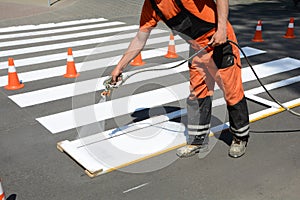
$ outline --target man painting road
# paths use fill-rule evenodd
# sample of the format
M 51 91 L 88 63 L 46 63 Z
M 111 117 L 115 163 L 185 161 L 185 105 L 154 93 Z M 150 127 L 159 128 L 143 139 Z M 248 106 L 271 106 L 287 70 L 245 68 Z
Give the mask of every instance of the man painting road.
M 244 155 L 249 137 L 249 121 L 247 105 L 242 84 L 241 75 L 241 65 L 239 52 L 238 48 L 227 41 L 227 39 L 236 42 L 234 30 L 228 20 L 228 0 L 187 0 L 145 0 L 142 10 L 140 20 L 140 28 L 137 34 L 131 42 L 127 50 L 111 74 L 114 83 L 122 72 L 125 67 L 139 54 L 144 47 L 152 29 L 156 26 L 159 21 L 163 21 L 172 31 L 175 34 L 177 34 L 190 44 L 190 55 L 192 55 L 198 50 L 208 45 L 205 53 L 200 53 L 191 60 L 189 64 L 190 82 L 190 94 L 187 99 L 188 127 L 188 138 L 187 145 L 177 150 L 178 157 L 188 157 L 208 150 L 208 137 L 210 126 L 212 107 L 212 99 L 215 81 L 222 90 L 227 104 L 227 108 L 229 115 L 230 131 L 233 135 L 233 140 L 229 150 L 229 156 L 236 158 Z

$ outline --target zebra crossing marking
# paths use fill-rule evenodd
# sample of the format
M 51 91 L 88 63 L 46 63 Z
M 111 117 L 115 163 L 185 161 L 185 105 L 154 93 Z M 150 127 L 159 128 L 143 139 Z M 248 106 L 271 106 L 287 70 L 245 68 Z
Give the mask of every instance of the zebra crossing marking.
M 153 107 L 181 100 L 187 97 L 189 93 L 188 89 L 189 82 L 184 83 L 178 84 L 167 87 L 146 92 L 121 98 L 114 100 L 87 106 L 54 114 L 42 117 L 35 119 L 38 121 L 53 134 L 72 129 L 78 127 L 112 118 L 131 113 L 141 108 L 144 108 L 146 104 L 148 109 Z M 282 87 L 299 81 L 299 78 L 291 81 L 290 80 L 278 82 L 268 85 L 271 89 Z M 259 86 L 258 88 L 253 89 L 256 94 L 264 92 L 264 90 L 261 90 Z M 213 106 L 218 106 L 214 103 L 217 101 L 222 101 L 224 104 L 223 98 L 218 98 L 220 99 L 214 100 Z M 64 121 L 64 124 L 59 122 Z
M 186 145 L 186 130 L 182 124 L 168 121 L 173 118 L 167 114 L 168 115 L 156 116 L 156 121 L 154 122 L 150 119 L 132 124 L 129 126 L 122 127 L 116 131 L 114 130 L 110 130 L 92 135 L 87 137 L 83 137 L 72 141 L 66 140 L 57 143 L 57 148 L 62 152 L 64 152 L 75 160 L 84 168 L 87 175 L 92 178 L 127 166 L 147 159 L 173 150 L 185 145 Z M 160 149 L 156 149 L 152 146 L 146 145 L 144 147 L 144 140 L 137 139 L 128 145 L 128 141 L 133 138 L 126 137 L 127 133 L 138 135 L 140 134 L 153 136 L 153 132 L 167 137 L 163 140 L 158 137 L 150 138 L 156 143 L 162 144 Z M 268 108 L 250 115 L 250 123 L 266 117 L 283 111 L 283 109 L 273 108 Z M 229 128 L 229 123 L 227 122 L 211 128 L 210 134 L 211 138 L 216 133 Z M 284 103 L 283 105 L 289 108 L 300 105 L 300 98 Z M 186 108 L 173 113 L 174 118 L 182 116 L 182 114 L 186 114 Z M 139 129 L 139 124 L 143 124 L 143 129 Z M 111 132 L 114 132 L 115 136 L 111 137 Z M 216 143 L 215 137 L 211 139 Z M 152 129 L 156 127 L 161 130 Z M 136 153 L 136 149 L 141 150 Z M 146 153 L 140 153 L 144 150 Z M 204 157 L 199 154 L 199 157 Z M 165 127 L 171 127 L 168 129 Z
M 119 25 L 123 25 L 126 23 L 118 21 L 114 21 L 112 22 L 107 22 L 103 23 L 91 24 L 84 25 L 72 27 L 66 27 L 57 29 L 45 30 L 34 31 L 28 32 L 28 31 L 20 33 L 16 33 L 3 35 L 1 33 L 0 38 L 0 40 L 4 39 L 8 39 L 33 36 L 38 36 L 50 34 L 55 34 L 64 32 L 68 32 L 84 30 L 89 29 L 102 28 Z
M 111 38 L 115 41 L 118 39 L 111 36 L 107 37 L 101 37 L 93 39 L 88 39 L 71 42 L 58 43 L 57 45 L 46 45 L 38 46 L 38 43 L 46 40 L 53 41 L 65 38 L 72 39 L 83 36 L 90 36 L 96 34 L 100 34 L 118 32 L 126 30 L 133 30 L 139 27 L 135 25 L 127 26 L 122 26 L 125 23 L 119 22 L 106 22 L 107 20 L 103 19 L 98 20 L 105 23 L 95 25 L 104 27 L 120 25 L 121 27 L 111 28 L 87 32 L 57 35 L 50 37 L 35 38 L 27 40 L 22 39 L 14 41 L 8 41 L 12 43 L 0 43 L 4 46 L 9 45 L 13 46 L 21 44 L 30 44 L 34 46 L 17 50 L 5 50 L 1 56 L 7 56 L 10 54 L 20 55 L 23 50 L 23 54 L 38 52 L 45 48 L 48 50 L 55 50 L 55 48 L 65 48 L 69 45 L 73 45 L 80 46 L 87 42 L 91 44 L 95 43 L 97 39 L 104 42 Z M 101 78 L 77 82 L 77 83 L 68 84 L 9 96 L 10 100 L 11 99 L 21 107 L 28 107 L 70 97 L 81 94 L 103 89 L 102 83 L 105 77 Z M 265 77 L 297 68 L 296 65 L 299 65 L 299 61 L 291 58 L 285 58 L 279 60 L 261 64 L 253 67 L 259 68 L 259 77 Z M 34 81 L 59 76 L 65 72 L 65 66 L 60 66 L 29 72 L 19 73 L 20 78 L 23 82 L 30 81 Z M 93 70 L 115 65 L 122 56 L 115 56 L 89 61 L 82 63 L 76 63 L 79 72 L 84 71 Z M 59 53 L 50 55 L 33 57 L 16 60 L 17 67 L 28 66 L 34 64 L 38 64 L 62 60 L 66 58 L 66 53 Z M 128 42 L 114 45 L 108 45 L 94 49 L 86 49 L 74 51 L 74 55 L 79 57 L 117 50 L 126 49 Z M 188 82 L 148 92 L 152 95 L 158 95 L 162 100 L 162 95 L 161 91 L 168 90 L 181 91 L 188 87 Z M 166 52 L 167 46 L 153 50 L 144 50 L 143 55 L 144 59 L 154 58 L 162 55 Z M 255 77 L 251 76 L 250 67 L 245 67 L 242 71 L 244 83 L 255 79 Z M 38 118 L 41 123 L 48 124 L 47 119 L 55 120 L 55 116 L 62 116 L 70 111 L 68 111 Z M 257 55 L 266 52 L 249 47 L 242 47 L 248 56 Z M 149 73 L 141 79 L 135 79 L 132 83 L 159 77 L 172 74 L 168 72 L 161 73 L 161 71 L 159 76 L 150 75 Z M 76 127 L 73 123 L 71 116 L 68 128 L 50 128 L 51 132 L 56 133 Z M 147 44 L 157 44 L 163 41 L 168 41 L 167 36 L 163 36 L 156 38 L 150 38 Z M 178 53 L 188 51 L 188 44 L 180 44 L 176 45 Z M 87 88 L 91 84 L 96 85 L 89 90 L 74 93 L 75 86 Z M 56 33 L 62 33 L 67 30 L 70 31 L 74 30 L 74 27 L 56 29 Z M 133 37 L 135 33 L 117 35 L 118 38 L 128 38 Z M 176 98 L 167 98 L 161 101 L 167 103 L 178 100 L 177 96 Z M 37 35 L 41 35 L 49 33 L 49 31 L 37 31 L 31 34 Z M 184 92 L 175 93 L 182 99 L 189 95 Z M 152 31 L 152 35 L 167 32 L 156 29 Z M 148 103 L 153 107 L 163 103 L 153 101 Z M 187 71 L 187 67 L 181 66 L 177 72 Z M 84 25 L 79 29 L 92 28 L 94 25 Z M 5 85 L 4 77 L 0 77 L 0 86 Z M 148 94 L 147 92 L 132 96 L 138 98 L 138 95 L 142 96 Z M 12 38 L 23 35 L 16 33 L 11 35 Z M 108 116 L 104 119 L 112 118 L 113 114 L 108 112 Z M 123 103 L 129 101 L 128 97 L 123 97 Z M 8 66 L 3 67 L 4 61 L 0 65 L 0 69 L 4 69 Z M 79 123 L 88 124 L 91 122 L 86 120 Z M 128 114 L 128 112 L 122 111 L 118 115 Z M 171 65 L 179 62 L 170 63 L 165 66 Z M 122 102 L 121 98 L 113 101 L 118 101 Z M 105 104 L 97 104 L 96 107 L 98 107 Z M 3 38 L 8 37 L 8 35 L 3 35 Z M 133 107 L 129 112 L 134 112 Z M 135 108 L 140 106 L 133 104 Z M 18 62 L 23 63 L 18 66 Z M 216 100 L 215 105 L 219 104 Z M 98 117 L 97 121 L 102 119 Z M 251 94 L 253 98 L 256 97 Z M 129 84 L 130 80 L 126 83 Z
M 100 78 L 84 81 L 69 84 L 47 88 L 30 92 L 12 95 L 8 97 L 21 107 L 25 107 L 48 102 L 86 93 L 93 92 L 104 89 L 103 82 L 107 77 Z M 295 59 L 289 58 L 285 58 L 274 61 L 272 61 L 254 66 L 260 78 L 264 78 L 265 77 L 299 68 L 300 61 Z M 129 79 L 125 84 L 134 83 L 151 79 L 155 77 L 157 78 L 169 75 L 173 73 L 183 72 L 188 70 L 187 64 L 178 68 L 170 71 L 161 71 L 158 73 L 154 71 L 152 72 L 147 72 L 146 75 L 137 76 L 133 79 Z M 242 69 L 243 82 L 251 81 L 257 79 L 253 75 L 250 66 Z M 170 63 L 163 65 L 159 66 L 155 66 L 149 69 L 161 68 L 164 67 L 168 68 L 177 64 L 181 62 L 179 60 L 178 62 Z M 81 91 L 80 88 L 85 88 Z M 269 67 L 272 66 L 272 68 Z
M 29 47 L 14 49 L 1 51 L 1 53 L 0 57 L 11 56 L 33 53 L 42 52 L 46 49 L 47 51 L 52 50 L 61 49 L 65 48 L 66 49 L 72 47 L 72 48 L 84 45 L 89 45 L 91 44 L 98 45 L 98 47 L 92 48 L 91 51 L 95 51 L 99 53 L 114 51 L 119 48 L 120 49 L 124 49 L 128 46 L 129 42 L 125 42 L 117 44 L 111 45 L 107 45 L 103 47 L 100 47 L 101 43 L 108 42 L 106 41 L 112 42 L 120 40 L 125 39 L 133 38 L 135 35 L 135 33 L 129 33 L 127 34 L 120 34 L 115 37 L 108 36 L 106 37 L 98 37 L 91 39 L 79 40 L 68 42 L 62 42 L 55 44 L 42 45 L 38 46 Z M 157 34 L 164 33 L 164 31 L 158 30 L 153 30 L 153 32 L 152 36 L 155 36 Z M 151 40 L 155 40 L 151 38 L 150 37 L 149 42 L 151 45 Z M 162 39 L 167 37 L 167 36 L 163 37 L 160 38 Z M 168 40 L 163 40 L 166 41 Z
M 77 95 L 93 92 L 104 89 L 103 82 L 109 77 L 107 76 L 103 77 L 74 83 L 66 84 L 49 88 L 45 88 L 40 90 L 14 95 L 8 97 L 21 107 L 26 107 L 39 104 L 70 97 Z M 169 75 L 175 72 L 179 73 L 187 70 L 187 66 L 181 66 L 171 71 L 161 71 L 158 77 Z M 157 69 L 157 67 L 169 67 L 176 64 L 180 63 L 179 60 L 178 62 L 174 62 L 162 65 L 151 67 L 146 69 Z M 153 72 L 149 72 L 143 80 L 144 80 L 148 80 L 155 77 L 157 78 L 157 73 Z M 128 82 L 125 82 L 125 86 L 127 84 L 138 82 L 143 79 L 138 76 L 134 79 L 128 79 Z M 136 71 L 143 71 L 141 69 Z M 155 75 L 151 74 L 155 73 Z
M 15 64 L 17 68 L 23 65 L 24 67 L 29 66 L 35 64 L 39 64 L 61 60 L 65 60 L 66 58 L 66 53 L 55 53 L 57 54 L 46 55 L 34 57 L 32 57 L 20 59 L 15 60 Z M 102 68 L 107 66 L 116 64 L 117 62 L 122 56 L 112 56 L 114 57 L 109 57 L 103 58 L 96 60 L 90 61 L 86 61 L 86 62 L 77 64 L 78 71 L 81 71 L 80 67 L 84 65 L 90 70 Z M 101 49 L 102 52 L 102 48 L 89 48 L 91 49 L 86 49 L 74 51 L 73 52 L 74 57 L 89 56 L 96 54 L 98 54 Z M 149 50 L 143 51 L 143 57 L 144 59 L 156 57 L 161 55 L 166 52 L 167 47 L 163 48 L 159 48 L 154 50 Z M 178 52 L 183 52 L 187 50 L 188 48 L 187 44 L 181 44 L 179 45 L 178 46 Z M 7 67 L 7 62 L 1 62 L 0 65 L 0 69 L 6 69 Z M 154 39 L 149 41 L 157 41 L 154 43 L 161 43 L 161 41 L 156 39 Z M 85 71 L 89 71 L 85 69 L 84 69 Z
M 245 95 L 247 98 L 259 103 L 266 105 L 270 107 L 273 107 L 278 109 L 282 107 L 278 105 L 278 104 L 272 101 L 267 100 L 263 98 L 256 96 L 256 94 L 262 93 L 266 91 L 262 88 L 264 87 L 259 87 L 257 88 L 251 89 L 247 91 L 245 91 Z M 285 80 L 280 81 L 273 83 L 265 85 L 265 86 L 269 91 L 274 89 L 282 87 L 293 84 L 299 82 L 300 82 L 300 76 L 294 76 L 296 77 L 289 78 Z
M 129 146 L 135 148 L 138 144 L 143 153 L 135 157 L 121 156 L 107 152 L 108 147 L 101 142 L 100 149 L 95 137 L 101 134 L 102 138 L 107 138 L 104 133 L 95 134 L 90 137 L 72 141 L 63 141 L 58 146 L 85 167 L 90 175 L 96 175 L 108 172 L 171 150 L 185 144 L 185 130 L 183 125 L 167 121 L 170 117 L 161 116 L 165 122 L 158 126 L 153 126 L 154 123 L 151 118 L 146 120 L 149 126 L 141 125 L 137 128 L 143 127 L 142 133 L 162 130 L 164 138 L 158 137 L 154 140 L 142 144 L 131 141 Z M 53 134 L 81 126 L 130 113 L 146 105 L 151 108 L 160 105 L 186 98 L 188 95 L 188 82 L 178 84 L 109 101 L 62 112 L 42 117 L 36 119 Z M 74 93 L 75 84 L 68 84 L 10 96 L 8 97 L 22 107 L 32 106 L 65 98 L 91 91 L 81 91 Z M 300 61 L 292 58 L 285 58 L 253 66 L 261 78 L 296 69 L 300 67 Z M 264 92 L 261 87 L 257 87 L 244 92 L 246 97 L 272 107 L 250 115 L 252 121 L 283 110 L 272 102 L 255 95 Z M 20 73 L 24 75 L 23 80 L 28 81 L 34 81 L 61 75 L 65 72 L 65 66 L 59 66 L 46 69 Z M 27 53 L 40 52 L 44 48 L 48 50 L 55 50 L 55 45 L 45 45 L 43 46 L 36 46 L 15 50 L 7 50 L 1 57 L 13 55 L 21 55 Z M 107 63 L 99 67 L 107 67 L 108 60 L 113 60 L 110 65 L 116 64 L 120 57 L 116 56 L 86 63 L 88 67 L 83 66 L 84 63 L 79 63 L 79 71 L 98 69 L 100 64 Z M 300 81 L 300 77 L 298 76 L 286 80 L 280 81 L 266 85 L 269 90 L 289 85 Z M 32 60 L 31 64 L 37 64 L 65 59 L 65 54 L 56 54 L 48 57 L 43 62 L 37 61 L 46 57 L 41 56 L 38 58 L 26 58 Z M 79 87 L 87 88 L 91 84 L 96 85 L 97 90 L 103 89 L 102 83 L 105 77 L 78 82 Z M 123 145 L 128 141 L 128 137 L 124 133 L 116 132 L 124 137 L 115 137 L 106 144 L 124 147 L 128 147 L 128 145 Z M 100 156 L 114 158 L 110 166 L 104 165 L 92 155 L 90 150 L 94 150 L 91 152 L 99 152 Z M 160 56 L 167 51 L 162 48 L 155 51 L 152 50 L 146 51 L 145 59 L 152 58 Z M 82 40 L 81 43 L 74 42 L 70 42 L 62 44 L 57 44 L 57 48 L 65 48 L 69 45 L 80 46 L 86 42 L 95 43 L 96 39 Z M 255 79 L 249 67 L 242 69 L 243 77 L 243 81 L 247 82 Z M 147 73 L 147 76 L 133 80 L 128 80 L 127 84 L 133 83 L 154 78 L 154 74 Z M 246 47 L 242 49 L 247 52 L 247 56 L 257 55 L 259 50 L 250 47 Z M 107 45 L 102 50 L 113 48 L 125 48 L 125 43 L 118 45 Z M 213 107 L 224 104 L 224 99 L 220 98 L 213 101 Z M 8 38 L 21 37 L 23 33 L 19 34 L 16 33 L 11 35 L 3 35 L 2 39 Z M 295 104 L 299 105 L 300 98 L 284 104 L 288 107 Z M 187 45 L 178 45 L 178 52 L 188 51 Z M 77 52 L 79 56 L 90 55 L 89 51 L 86 49 Z M 20 43 L 0 43 L 0 45 L 6 45 L 13 46 L 24 43 L 24 40 L 19 40 Z M 21 66 L 31 65 L 26 59 L 20 59 Z M 187 71 L 187 66 L 182 66 L 175 72 L 180 72 Z M 159 77 L 169 75 L 173 73 L 160 71 Z M 48 31 L 37 31 L 34 35 L 48 34 Z M 24 44 L 33 44 L 38 43 L 37 40 L 29 40 Z M 166 145 L 163 141 L 169 141 L 170 137 L 177 139 Z M 108 22 L 106 26 L 121 25 L 123 24 Z M 183 109 L 174 113 L 181 115 L 187 111 Z M 0 76 L 0 85 L 3 84 L 4 78 Z M 181 130 L 176 132 L 177 138 L 174 134 L 174 128 Z M 169 66 L 182 61 L 165 64 Z M 62 30 L 56 30 L 55 33 L 64 32 Z M 73 34 L 74 39 L 81 36 Z M 129 151 L 135 151 L 135 149 L 126 148 Z M 159 148 L 158 143 L 166 148 Z M 130 26 L 132 31 L 137 27 Z M 66 28 L 65 30 L 75 30 L 72 28 Z M 53 41 L 60 37 L 52 37 Z M 218 130 L 214 126 L 211 131 Z M 30 27 L 34 30 L 39 29 L 36 27 Z M 63 120 L 66 125 L 61 126 Z M 173 112 L 166 115 L 175 115 Z M 85 27 L 92 27 L 92 25 L 86 25 Z M 222 125 L 222 130 L 227 127 Z M 85 143 L 93 140 L 93 143 Z M 88 114 L 94 113 L 93 117 Z M 54 27 L 60 27 L 61 25 L 53 26 Z M 1 68 L 0 62 L 0 69 L 4 69 L 8 67 Z M 0 29 L 0 34 L 4 29 Z M 113 38 L 108 36 L 106 39 Z M 265 53 L 263 50 L 259 53 Z
M 129 25 L 131 26 L 127 26 L 112 28 L 98 30 L 90 31 L 75 33 L 71 33 L 62 35 L 58 35 L 40 38 L 35 38 L 23 40 L 9 41 L 0 43 L 0 47 L 6 47 L 20 45 L 26 45 L 34 43 L 42 42 L 46 42 L 55 41 L 73 38 L 85 37 L 90 36 L 118 32 L 133 30 L 136 30 L 140 27 L 137 25 Z
M 95 18 L 91 19 L 87 19 L 68 21 L 56 23 L 51 23 L 35 25 L 25 25 L 15 26 L 0 28 L 0 33 L 14 32 L 19 31 L 30 31 L 49 28 L 56 28 L 68 26 L 83 24 L 90 23 L 94 23 L 108 21 L 108 19 L 102 18 Z

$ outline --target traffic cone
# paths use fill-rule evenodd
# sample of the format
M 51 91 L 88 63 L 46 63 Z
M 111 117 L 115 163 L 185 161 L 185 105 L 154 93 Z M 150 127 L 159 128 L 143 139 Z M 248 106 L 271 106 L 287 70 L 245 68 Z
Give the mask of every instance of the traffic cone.
M 75 78 L 79 76 L 79 72 L 78 74 L 77 72 L 73 56 L 72 49 L 73 48 L 68 48 L 67 63 L 67 67 L 66 74 L 64 74 L 64 77 L 67 78 Z
M 286 33 L 286 34 L 282 37 L 291 39 L 296 37 L 294 34 L 294 18 L 290 18 L 290 19 Z
M 170 58 L 178 58 L 178 54 L 176 53 L 175 46 L 174 36 L 171 32 L 170 37 L 170 39 L 168 47 L 168 51 L 166 55 L 163 57 Z
M 130 65 L 135 66 L 142 66 L 146 63 L 144 62 L 143 62 L 142 58 L 141 53 L 139 53 L 130 64 Z
M 14 62 L 13 58 L 8 58 L 8 86 L 7 84 L 4 88 L 7 90 L 15 90 L 20 89 L 24 87 L 24 84 L 20 83 L 16 70 L 14 63 Z
M 0 178 L 0 200 L 5 200 L 6 198 L 5 199 L 5 194 L 3 190 L 2 183 L 1 185 L 2 180 Z
M 259 19 L 256 27 L 256 31 L 253 39 L 251 40 L 254 42 L 263 42 L 264 40 L 262 38 L 262 21 L 260 20 Z

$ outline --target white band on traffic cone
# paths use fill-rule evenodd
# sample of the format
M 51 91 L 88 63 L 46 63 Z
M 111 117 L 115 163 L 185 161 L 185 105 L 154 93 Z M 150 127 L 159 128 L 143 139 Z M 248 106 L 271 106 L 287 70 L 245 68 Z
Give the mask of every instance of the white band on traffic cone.
M 261 31 L 262 30 L 262 26 L 260 25 L 258 25 L 256 29 L 257 31 Z
M 288 28 L 294 28 L 294 23 L 289 23 Z
M 169 43 L 169 45 L 175 45 L 175 41 L 174 40 L 170 40 Z
M 69 55 L 67 57 L 67 62 L 73 62 L 74 60 L 73 56 Z
M 16 68 L 13 66 L 9 66 L 8 68 L 8 72 L 11 73 L 15 73 L 16 72 Z

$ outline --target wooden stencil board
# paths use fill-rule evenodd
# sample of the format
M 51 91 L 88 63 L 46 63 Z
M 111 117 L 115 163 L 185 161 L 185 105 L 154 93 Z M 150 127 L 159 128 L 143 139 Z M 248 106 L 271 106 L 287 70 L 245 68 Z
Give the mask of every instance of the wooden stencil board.
M 186 144 L 186 130 L 184 125 L 180 123 L 168 121 L 167 121 L 140 128 L 138 126 L 142 124 L 135 124 L 135 129 L 127 133 L 126 129 L 112 130 L 72 141 L 66 140 L 58 143 L 57 146 L 59 150 L 66 153 L 82 166 L 90 177 L 94 177 L 98 175 L 112 171 L 129 165 L 164 153 L 180 147 Z M 110 135 L 113 131 L 114 136 Z

